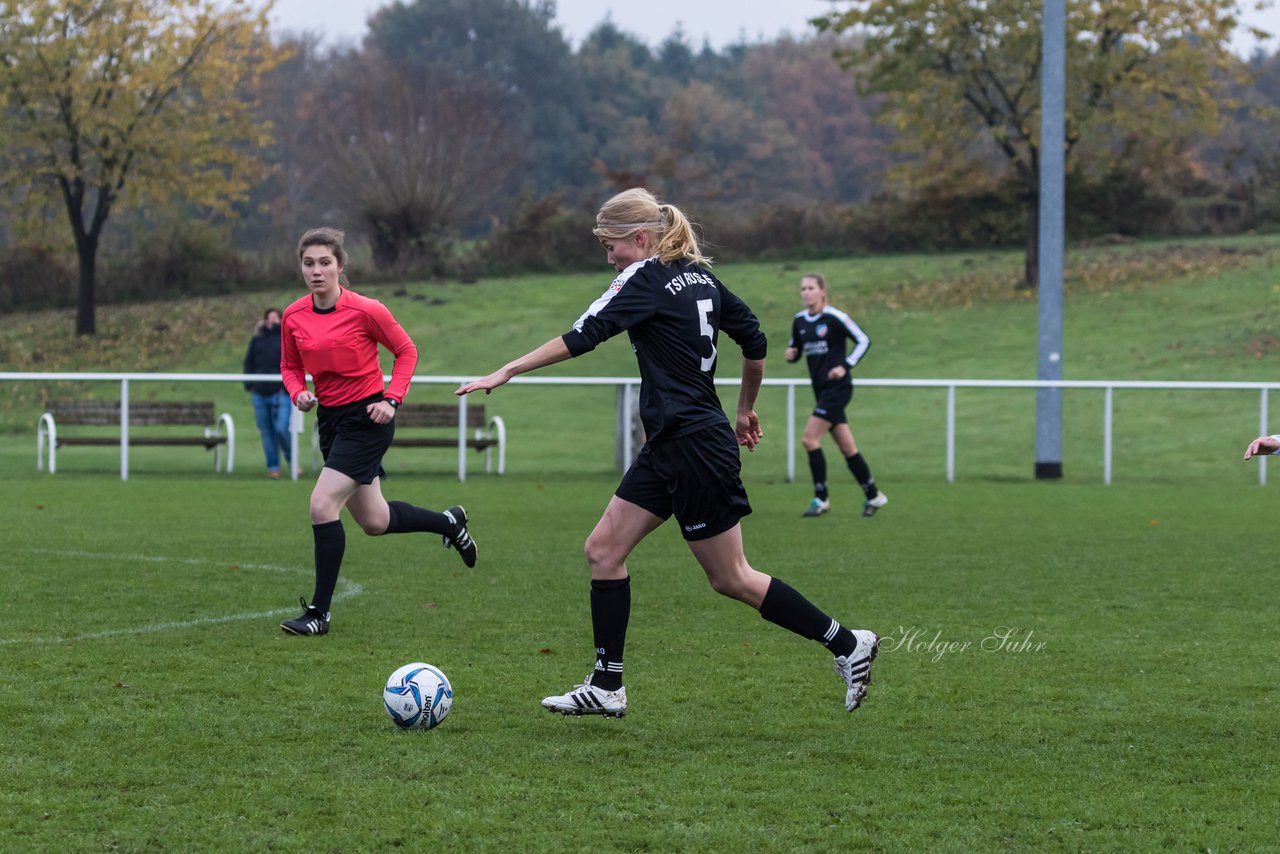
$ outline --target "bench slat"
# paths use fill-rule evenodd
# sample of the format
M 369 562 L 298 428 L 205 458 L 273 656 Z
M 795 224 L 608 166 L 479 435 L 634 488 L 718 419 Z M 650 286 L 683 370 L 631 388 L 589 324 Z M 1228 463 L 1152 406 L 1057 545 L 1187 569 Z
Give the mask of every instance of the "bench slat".
M 151 446 L 202 446 L 209 448 L 227 443 L 227 436 L 191 437 L 173 436 L 169 437 L 149 436 L 145 437 L 130 435 L 128 444 L 132 446 L 136 445 Z M 121 443 L 118 437 L 102 436 L 73 436 L 69 437 L 60 435 L 57 440 L 57 445 L 117 446 Z
M 394 421 L 398 427 L 456 427 L 458 423 L 458 404 L 422 403 L 405 403 L 398 408 Z M 472 429 L 485 427 L 485 409 L 483 405 L 469 405 L 467 411 L 467 427 Z
M 413 447 L 457 448 L 457 439 L 441 438 L 405 438 L 397 437 L 392 442 L 392 446 Z M 464 441 L 466 446 L 476 450 L 484 450 L 498 445 L 498 441 L 494 438 L 477 438 L 469 437 Z
M 215 404 L 211 401 L 131 401 L 129 408 L 129 422 L 130 426 L 191 425 L 209 426 L 215 422 Z M 49 401 L 46 407 L 59 425 L 75 425 L 118 426 L 120 422 L 120 402 L 104 400 Z

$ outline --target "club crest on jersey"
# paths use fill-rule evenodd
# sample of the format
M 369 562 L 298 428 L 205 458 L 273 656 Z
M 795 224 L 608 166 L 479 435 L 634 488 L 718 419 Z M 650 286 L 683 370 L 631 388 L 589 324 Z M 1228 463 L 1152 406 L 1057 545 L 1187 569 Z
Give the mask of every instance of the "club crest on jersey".
M 824 323 L 818 324 L 815 328 L 815 332 L 818 337 L 825 337 L 828 331 L 828 326 Z

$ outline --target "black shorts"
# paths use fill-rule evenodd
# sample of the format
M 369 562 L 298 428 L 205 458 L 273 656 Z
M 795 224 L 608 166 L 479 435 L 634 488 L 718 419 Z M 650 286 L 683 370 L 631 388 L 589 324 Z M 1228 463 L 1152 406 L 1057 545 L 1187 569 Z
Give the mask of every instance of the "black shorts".
M 731 529 L 744 517 L 752 512 L 745 489 L 740 478 L 741 463 L 735 435 L 727 423 L 656 444 L 646 443 L 615 492 L 617 496 L 665 520 L 674 514 L 685 539 L 690 541 L 707 539 Z
M 846 408 L 852 399 L 853 387 L 851 383 L 827 387 L 819 391 L 815 391 L 816 403 L 813 415 L 827 421 L 834 426 L 840 424 L 847 423 Z
M 336 407 L 320 407 L 317 416 L 319 443 L 326 467 L 344 474 L 362 484 L 371 484 L 375 478 L 385 477 L 382 460 L 393 439 L 395 419 L 384 425 L 376 424 L 367 413 L 367 406 L 382 399 L 382 394 L 377 394 L 356 402 Z

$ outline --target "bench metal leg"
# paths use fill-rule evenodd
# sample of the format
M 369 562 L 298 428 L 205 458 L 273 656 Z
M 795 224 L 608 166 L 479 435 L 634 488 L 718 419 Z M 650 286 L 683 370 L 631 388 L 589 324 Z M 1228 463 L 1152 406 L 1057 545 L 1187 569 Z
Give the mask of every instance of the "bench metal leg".
M 57 445 L 56 424 L 51 413 L 46 412 L 42 414 L 38 422 L 37 431 L 37 472 L 43 470 L 45 455 L 45 442 L 48 441 L 48 470 L 50 474 L 56 473 L 56 451 Z
M 205 437 L 210 438 L 225 438 L 226 452 L 225 465 L 223 459 L 223 443 L 214 446 L 214 469 L 215 473 L 221 470 L 228 474 L 232 473 L 234 469 L 235 447 L 235 432 L 233 418 L 227 413 L 222 413 L 219 417 L 217 426 L 205 428 Z
M 497 472 L 500 476 L 505 473 L 505 449 L 506 443 L 505 424 L 501 416 L 493 416 L 489 425 L 491 434 L 496 437 L 498 452 L 498 463 Z M 485 453 L 486 473 L 492 473 L 492 467 L 491 448 L 486 448 Z

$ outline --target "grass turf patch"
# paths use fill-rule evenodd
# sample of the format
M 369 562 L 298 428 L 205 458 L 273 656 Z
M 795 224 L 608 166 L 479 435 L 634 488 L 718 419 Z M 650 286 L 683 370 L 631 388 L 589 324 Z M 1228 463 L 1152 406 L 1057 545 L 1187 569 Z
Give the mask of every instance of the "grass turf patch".
M 632 556 L 634 605 L 626 668 L 632 710 L 622 721 L 553 717 L 537 701 L 580 680 L 592 662 L 582 542 L 614 485 L 612 477 L 449 481 L 405 475 L 387 483 L 387 494 L 439 507 L 460 500 L 471 512 L 482 563 L 471 572 L 430 536 L 366 538 L 348 523 L 347 598 L 334 605 L 333 633 L 322 639 L 287 638 L 275 624 L 311 586 L 305 484 L 171 476 L 122 483 L 107 476 L 31 478 L 14 482 L 2 497 L 6 588 L 0 642 L 8 676 L 0 688 L 6 836 L 21 848 L 201 848 L 366 850 L 436 843 L 476 850 L 827 850 L 832 844 L 868 848 L 1260 848 L 1280 829 L 1263 805 L 1277 797 L 1273 648 L 1278 612 L 1270 512 L 1255 489 L 1047 484 L 900 482 L 889 509 L 866 521 L 849 500 L 819 520 L 799 519 L 803 488 L 749 479 L 755 512 L 744 524 L 752 565 L 784 578 L 845 623 L 874 627 L 886 638 L 866 707 L 849 716 L 825 652 L 711 592 L 673 527 L 663 527 Z M 429 660 L 449 674 L 458 696 L 448 721 L 431 733 L 400 732 L 380 707 L 381 682 L 408 660 Z
M 13 383 L 0 406 L 2 596 L 0 600 L 0 837 L 17 849 L 363 850 L 442 845 L 469 850 L 1198 849 L 1272 847 L 1280 829 L 1268 805 L 1277 797 L 1273 507 L 1239 452 L 1257 430 L 1257 394 L 1229 392 L 1117 392 L 1114 486 L 1101 487 L 1101 392 L 1065 393 L 1064 482 L 1031 483 L 1034 394 L 971 389 L 958 393 L 957 484 L 943 483 L 942 390 L 858 389 L 852 408 L 855 432 L 892 504 L 868 521 L 852 481 L 834 482 L 832 514 L 800 520 L 808 485 L 785 482 L 783 392 L 766 388 L 760 400 L 767 442 L 744 463 L 755 512 L 745 523 L 748 557 L 849 625 L 873 627 L 886 638 L 867 704 L 850 717 L 825 653 L 711 592 L 672 525 L 657 532 L 632 557 L 634 615 L 626 653 L 630 714 L 620 722 L 549 716 L 537 701 L 580 680 L 592 663 L 582 543 L 615 485 L 613 389 L 510 386 L 484 402 L 509 423 L 508 477 L 455 482 L 451 452 L 392 450 L 386 495 L 438 508 L 460 501 L 471 511 L 481 564 L 469 572 L 431 536 L 364 538 L 353 524 L 330 636 L 286 638 L 276 625 L 312 587 L 306 482 L 267 482 L 260 469 L 247 398 L 237 384 L 133 385 L 134 394 L 215 399 L 242 427 L 236 474 L 215 476 L 203 450 L 142 447 L 131 452 L 131 481 L 118 480 L 118 448 L 64 448 L 56 477 L 36 476 L 30 459 L 42 397 L 116 394 L 105 385 Z M 1173 246 L 1093 250 L 1068 260 L 1067 378 L 1255 379 L 1273 376 L 1275 237 Z M 1016 289 L 1017 253 L 976 253 L 824 262 L 835 298 L 875 339 L 861 376 L 1026 378 L 1034 366 L 1035 298 Z M 9 369 L 238 371 L 250 320 L 297 289 L 273 294 L 104 310 L 94 340 L 71 339 L 65 311 L 0 320 L 0 363 Z M 424 350 L 420 374 L 481 373 L 561 332 L 603 288 L 607 275 L 365 289 L 390 304 Z M 381 710 L 380 687 L 393 669 L 415 659 L 442 666 L 459 695 L 448 721 L 431 733 L 400 732 Z M 794 265 L 726 265 L 720 272 L 763 318 L 777 354 L 796 303 Z M 635 361 L 621 340 L 547 374 L 631 375 Z M 469 328 L 496 305 L 520 305 L 520 325 L 503 333 L 503 353 Z M 448 389 L 417 387 L 414 399 L 447 398 Z M 771 358 L 771 375 L 802 372 Z

